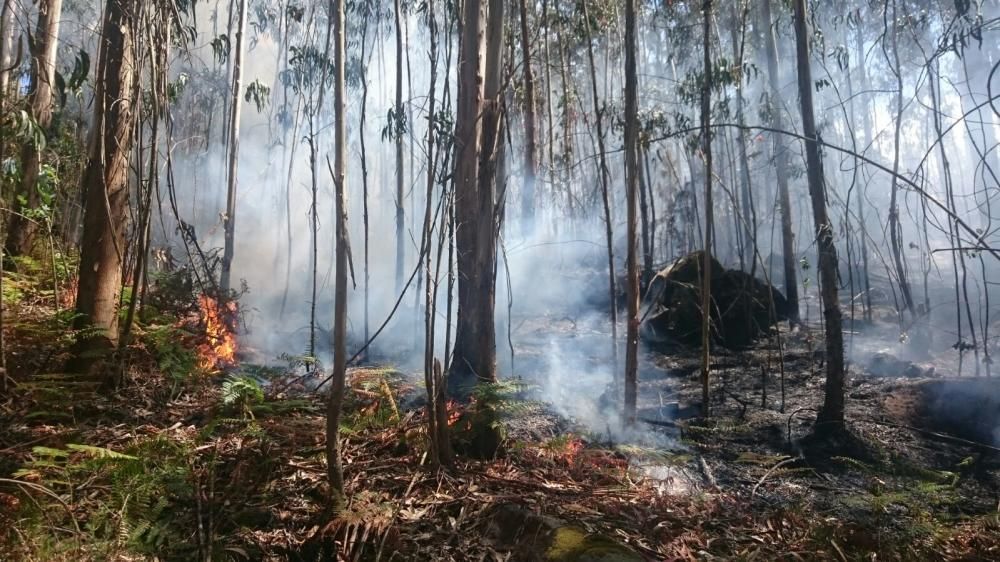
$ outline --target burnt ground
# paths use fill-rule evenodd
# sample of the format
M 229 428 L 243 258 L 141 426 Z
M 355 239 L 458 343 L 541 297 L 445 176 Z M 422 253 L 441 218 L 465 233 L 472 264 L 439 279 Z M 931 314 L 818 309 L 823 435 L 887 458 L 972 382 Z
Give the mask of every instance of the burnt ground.
M 966 352 L 965 376 L 956 376 L 958 352 L 952 349 L 912 353 L 912 342 L 901 343 L 894 324 L 883 322 L 847 334 L 850 356 L 847 395 L 847 426 L 858 439 L 848 449 L 831 451 L 804 446 L 823 398 L 825 376 L 820 326 L 813 326 L 789 332 L 787 328 L 746 350 L 713 349 L 711 419 L 701 420 L 700 352 L 694 348 L 641 345 L 638 406 L 641 430 L 615 431 L 617 412 L 605 393 L 612 377 L 598 367 L 607 357 L 602 317 L 583 322 L 558 314 L 550 319 L 524 320 L 515 362 L 526 381 L 539 385 L 539 398 L 556 391 L 553 409 L 573 419 L 594 444 L 630 452 L 637 477 L 646 479 L 664 494 L 732 494 L 763 510 L 794 504 L 816 515 L 847 522 L 855 539 L 877 553 L 890 541 L 920 540 L 965 517 L 994 516 L 1000 511 L 1000 380 L 972 376 L 970 353 Z M 567 405 L 565 393 L 591 393 Z M 920 355 L 922 362 L 899 359 L 906 355 Z M 566 377 L 558 373 L 560 361 L 570 373 Z M 517 426 L 532 426 L 531 420 L 519 420 Z M 545 382 L 555 375 L 557 385 Z
M 428 466 L 419 372 L 409 366 L 417 354 L 402 348 L 376 366 L 352 368 L 342 430 L 348 507 L 332 516 L 327 505 L 324 396 L 298 368 L 241 366 L 221 373 L 186 374 L 198 335 L 172 325 L 145 324 L 130 352 L 125 386 L 113 392 L 59 371 L 67 352 L 64 322 L 54 321 L 42 295 L 16 309 L 16 320 L 6 325 L 11 383 L 0 399 L 0 559 L 21 560 L 318 560 L 323 542 L 333 541 L 349 560 L 539 560 L 549 551 L 504 526 L 508 520 L 567 532 L 603 550 L 611 540 L 646 560 L 1000 560 L 999 454 L 987 441 L 997 422 L 997 389 L 993 380 L 951 376 L 957 359 L 946 347 L 911 364 L 888 322 L 855 335 L 848 399 L 848 424 L 863 446 L 834 452 L 801 446 L 822 396 L 823 376 L 818 327 L 787 333 L 743 351 L 714 350 L 712 419 L 700 421 L 699 353 L 689 348 L 642 348 L 640 376 L 640 424 L 630 431 L 617 420 L 613 365 L 607 322 L 602 316 L 544 312 L 514 318 L 509 331 L 513 349 L 497 349 L 506 371 L 523 383 L 511 398 L 505 421 L 506 454 L 486 460 L 460 456 L 448 470 Z M 227 403 L 225 384 L 239 374 L 268 381 L 263 397 Z M 456 405 L 453 435 L 458 444 L 464 439 L 470 410 Z M 784 365 L 784 408 L 780 387 Z

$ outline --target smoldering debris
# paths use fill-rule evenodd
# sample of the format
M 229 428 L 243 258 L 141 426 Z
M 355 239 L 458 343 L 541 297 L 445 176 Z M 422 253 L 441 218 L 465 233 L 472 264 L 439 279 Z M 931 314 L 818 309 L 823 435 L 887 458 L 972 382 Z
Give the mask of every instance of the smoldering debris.
M 743 271 L 725 268 L 712 257 L 711 262 L 712 340 L 728 348 L 743 348 L 769 333 L 771 328 L 779 321 L 787 319 L 790 311 L 788 302 L 779 290 Z M 642 335 L 647 342 L 654 343 L 670 342 L 699 346 L 703 321 L 701 283 L 704 253 L 699 251 L 682 257 L 656 275 L 647 288 Z

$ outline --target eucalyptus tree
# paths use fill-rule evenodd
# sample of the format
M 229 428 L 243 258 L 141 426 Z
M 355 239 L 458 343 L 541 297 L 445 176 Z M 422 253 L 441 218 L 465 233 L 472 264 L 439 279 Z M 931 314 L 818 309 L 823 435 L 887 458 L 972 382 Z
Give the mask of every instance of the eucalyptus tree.
M 524 235 L 529 235 L 533 232 L 535 211 L 535 188 L 538 170 L 538 151 L 536 86 L 531 54 L 529 31 L 528 0 L 518 0 L 518 7 L 522 72 L 524 93 L 524 188 L 521 204 L 521 217 Z M 586 7 L 586 0 L 582 3 Z
M 118 339 L 118 307 L 120 299 L 128 193 L 129 161 L 132 149 L 136 115 L 135 106 L 139 91 L 139 82 L 135 66 L 140 4 L 134 0 L 106 0 L 95 80 L 94 124 L 96 128 L 81 187 L 86 195 L 74 325 L 80 334 L 75 351 L 76 368 L 86 368 L 94 359 L 111 350 Z
M 843 337 L 840 304 L 838 298 L 838 264 L 837 251 L 834 239 L 834 227 L 828 216 L 822 156 L 816 127 L 812 94 L 814 85 L 811 72 L 809 20 L 805 0 L 793 0 L 794 24 L 796 40 L 797 76 L 803 131 L 805 139 L 807 164 L 807 177 L 819 257 L 818 265 L 825 326 L 826 374 L 824 401 L 816 421 L 815 431 L 820 435 L 831 435 L 844 429 L 844 393 L 845 375 Z
M 624 132 L 625 152 L 627 227 L 627 276 L 626 280 L 627 318 L 625 379 L 625 422 L 631 426 L 636 420 L 639 322 L 639 272 L 637 250 L 638 161 L 638 137 L 639 133 L 638 110 L 638 86 L 636 62 L 637 53 L 636 34 L 637 7 L 635 0 L 626 0 L 625 11 L 625 105 L 624 112 L 625 128 Z
M 52 121 L 56 80 L 56 64 L 62 7 L 62 0 L 41 0 L 38 6 L 38 16 L 36 29 L 30 41 L 30 89 L 27 96 L 30 115 L 39 130 L 29 142 L 23 142 L 21 157 L 21 180 L 14 198 L 14 206 L 4 250 L 10 255 L 16 256 L 28 253 L 32 247 L 39 223 L 37 210 L 42 201 L 39 183 L 42 165 L 41 153 L 44 148 L 45 138 Z M 50 185 L 45 190 L 52 190 Z
M 346 57 L 345 0 L 329 0 L 329 13 L 332 20 L 334 52 L 333 56 L 334 100 L 334 143 L 335 163 L 330 171 L 334 181 L 336 224 L 334 328 L 333 333 L 333 374 L 327 403 L 326 436 L 327 474 L 331 492 L 330 502 L 333 507 L 338 508 L 345 506 L 345 489 L 339 429 L 343 406 L 346 385 L 348 260 L 346 186 L 346 149 L 345 74 Z
M 15 42 L 20 48 L 20 42 L 15 40 L 17 36 L 17 31 L 15 14 L 16 0 L 2 0 L 0 7 L 0 98 L 6 104 L 6 97 L 9 93 L 10 77 L 15 65 Z M 0 107 L 0 114 L 5 110 L 5 105 Z
M 612 361 L 618 363 L 618 335 L 617 274 L 614 255 L 614 219 L 612 215 L 610 180 L 611 171 L 608 162 L 607 152 L 605 146 L 605 125 L 600 103 L 593 43 L 594 23 L 585 0 L 582 5 L 584 23 L 586 27 L 586 48 L 596 133 L 598 174 L 600 185 L 601 199 L 603 210 L 605 240 L 607 249 L 609 284 L 609 310 L 611 333 Z
M 779 134 L 772 135 L 771 152 L 774 161 L 780 213 L 781 227 L 782 259 L 785 297 L 788 301 L 789 318 L 792 323 L 799 322 L 799 306 L 797 272 L 791 204 L 789 189 L 789 172 L 788 153 L 783 136 Z M 783 130 L 784 126 L 781 107 L 780 74 L 775 36 L 775 28 L 777 24 L 772 15 L 771 0 L 761 0 L 760 5 L 768 75 L 767 112 L 772 127 L 777 130 Z
M 402 0 L 394 0 L 396 51 L 395 71 L 396 89 L 395 105 L 392 112 L 392 131 L 395 143 L 396 185 L 395 210 L 396 214 L 396 268 L 395 272 L 396 290 L 400 291 L 403 285 L 405 252 L 405 225 L 404 188 L 405 184 L 403 134 L 412 124 L 406 123 L 406 113 L 403 107 L 403 67 L 404 63 L 403 14 Z
M 703 37 L 702 49 L 703 59 L 703 72 L 701 88 L 701 121 L 702 151 L 705 169 L 705 188 L 704 205 L 705 213 L 703 255 L 703 262 L 701 266 L 701 309 L 702 313 L 701 348 L 702 417 L 707 418 L 710 414 L 711 325 L 712 321 L 712 279 L 714 219 L 713 214 L 713 162 L 711 120 L 712 96 L 712 77 L 713 73 L 710 38 L 711 34 L 712 0 L 704 0 L 702 5 Z
M 243 95 L 243 64 L 247 18 L 247 0 L 239 0 L 238 8 L 235 55 L 233 59 L 231 99 L 228 146 L 226 211 L 224 217 L 224 226 L 225 238 L 220 277 L 220 288 L 224 296 L 231 290 L 231 270 L 235 249 L 235 229 L 239 155 L 240 123 Z
M 493 303 L 484 299 L 480 291 L 493 282 L 493 265 L 483 258 L 483 244 L 492 242 L 492 237 L 480 235 L 493 230 L 493 200 L 479 192 L 484 186 L 489 188 L 490 183 L 480 181 L 482 156 L 489 148 L 482 141 L 485 127 L 484 85 L 485 81 L 484 57 L 486 53 L 484 40 L 489 28 L 486 22 L 486 6 L 482 0 L 467 0 L 462 8 L 460 47 L 457 72 L 458 88 L 456 100 L 454 175 L 456 214 L 456 245 L 458 276 L 458 303 L 455 347 L 450 364 L 449 385 L 465 387 L 474 381 L 495 381 L 495 336 Z

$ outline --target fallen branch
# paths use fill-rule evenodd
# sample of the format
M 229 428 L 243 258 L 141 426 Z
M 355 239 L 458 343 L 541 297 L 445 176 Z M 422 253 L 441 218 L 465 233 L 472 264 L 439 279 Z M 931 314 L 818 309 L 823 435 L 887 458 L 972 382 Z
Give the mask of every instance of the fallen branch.
M 911 426 L 878 420 L 870 418 L 867 418 L 859 421 L 882 426 L 908 430 L 930 437 L 953 443 L 980 448 L 995 452 L 1000 452 L 1000 448 L 983 443 L 951 435 L 920 428 Z
M 781 467 L 802 459 L 799 457 L 790 457 L 779 462 L 770 468 L 754 486 L 751 491 L 751 499 L 755 496 L 758 488 L 762 485 L 767 478 Z

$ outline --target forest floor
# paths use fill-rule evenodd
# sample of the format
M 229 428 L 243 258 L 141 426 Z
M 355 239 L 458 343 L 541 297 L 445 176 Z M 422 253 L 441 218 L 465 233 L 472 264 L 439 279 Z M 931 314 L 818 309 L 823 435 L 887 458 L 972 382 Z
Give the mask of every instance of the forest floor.
M 214 374 L 198 374 L 198 334 L 176 314 L 144 317 L 129 351 L 125 383 L 116 391 L 104 390 L 98 381 L 60 372 L 72 336 L 67 313 L 55 314 L 52 291 L 25 273 L 5 276 L 5 332 L 10 380 L 0 400 L 0 560 L 320 560 L 325 539 L 334 538 L 344 559 L 355 560 L 846 560 L 997 560 L 1000 554 L 1000 452 L 981 437 L 984 425 L 942 412 L 990 409 L 995 390 L 986 380 L 947 378 L 946 361 L 932 373 L 878 360 L 874 369 L 852 369 L 848 406 L 849 426 L 865 445 L 850 454 L 800 446 L 822 395 L 822 356 L 809 332 L 783 333 L 780 353 L 775 338 L 745 352 L 716 352 L 711 420 L 695 419 L 700 397 L 697 354 L 691 350 L 644 351 L 641 375 L 640 432 L 616 430 L 600 391 L 608 382 L 585 352 L 605 337 L 598 327 L 564 317 L 535 317 L 518 322 L 514 362 L 521 379 L 503 388 L 505 455 L 484 461 L 461 454 L 449 470 L 427 466 L 420 375 L 391 366 L 352 368 L 349 373 L 348 414 L 342 426 L 349 506 L 335 517 L 325 509 L 324 400 L 297 360 L 281 367 L 240 366 Z M 452 429 L 460 454 L 471 407 L 453 405 Z M 574 544 L 600 544 L 604 558 L 583 558 Z M 780 390 L 780 358 L 784 358 L 784 407 Z M 958 401 L 954 409 L 938 409 L 941 399 Z M 578 543 L 562 545 L 568 528 Z

